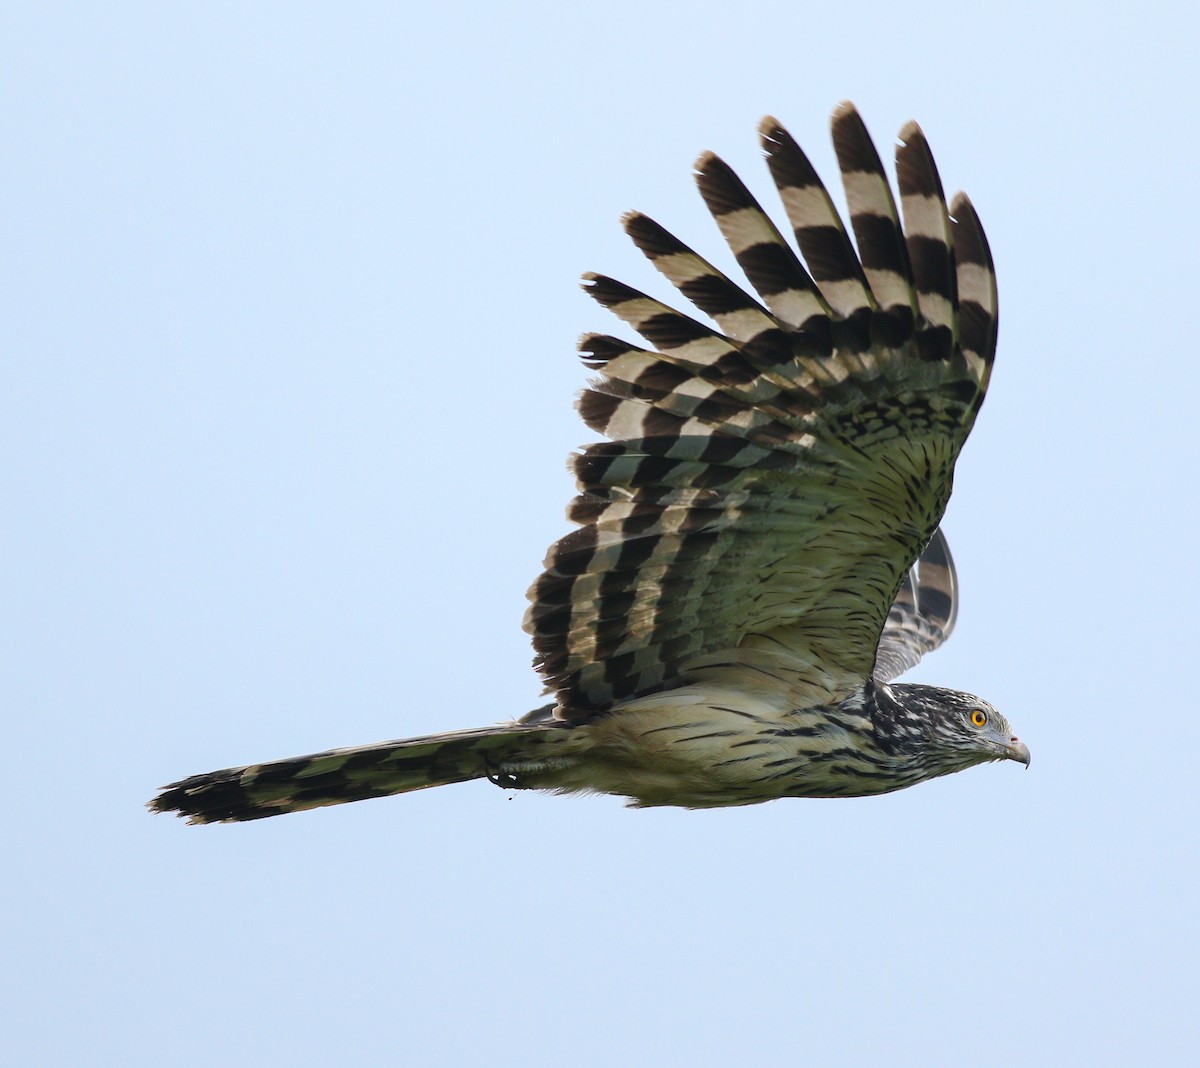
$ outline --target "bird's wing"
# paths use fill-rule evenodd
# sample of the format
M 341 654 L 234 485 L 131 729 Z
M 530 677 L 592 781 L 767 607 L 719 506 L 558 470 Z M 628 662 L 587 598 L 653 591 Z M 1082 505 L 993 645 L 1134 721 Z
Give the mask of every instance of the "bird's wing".
M 916 665 L 925 654 L 937 648 L 950 636 L 955 623 L 958 605 L 956 572 L 945 536 L 939 528 L 903 581 L 899 592 L 890 610 L 880 638 L 873 675 L 878 682 L 890 681 Z
M 928 144 L 915 122 L 904 127 L 896 154 L 903 227 L 883 167 L 857 111 L 844 104 L 833 115 L 832 130 L 858 252 L 814 169 L 788 133 L 770 117 L 759 126 L 767 160 L 807 268 L 731 169 L 712 153 L 701 156 L 695 172 L 701 193 L 761 303 L 650 219 L 634 212 L 624 227 L 652 263 L 717 326 L 712 328 L 606 276 L 587 275 L 587 291 L 640 334 L 646 346 L 590 334 L 581 343 L 582 358 L 601 375 L 578 401 L 585 423 L 609 438 L 572 457 L 580 490 L 567 515 L 581 526 L 550 548 L 526 618 L 541 673 L 558 698 L 558 716 L 577 721 L 623 700 L 686 682 L 698 669 L 767 657 L 829 681 L 830 690 L 869 678 L 888 611 L 914 562 L 937 528 L 948 499 L 954 463 L 983 399 L 995 350 L 997 303 L 991 258 L 975 210 L 961 193 L 948 212 Z

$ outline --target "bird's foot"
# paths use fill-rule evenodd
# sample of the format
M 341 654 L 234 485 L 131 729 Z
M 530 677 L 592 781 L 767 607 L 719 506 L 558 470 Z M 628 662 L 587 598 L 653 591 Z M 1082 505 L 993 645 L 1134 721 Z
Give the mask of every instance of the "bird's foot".
M 539 781 L 540 777 L 572 766 L 575 762 L 569 758 L 552 758 L 554 759 L 536 760 L 505 761 L 495 766 L 490 766 L 486 776 L 489 781 L 503 789 L 516 790 L 540 789 L 546 786 L 545 780 Z

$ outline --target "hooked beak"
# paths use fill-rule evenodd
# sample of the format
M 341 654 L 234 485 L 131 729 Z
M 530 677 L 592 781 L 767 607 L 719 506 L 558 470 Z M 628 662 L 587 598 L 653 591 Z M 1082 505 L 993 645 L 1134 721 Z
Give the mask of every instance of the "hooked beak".
M 1031 760 L 1031 756 L 1030 751 L 1026 744 L 1022 742 L 1017 738 L 1012 738 L 1007 742 L 1003 746 L 1006 758 L 1020 762 L 1028 768 Z

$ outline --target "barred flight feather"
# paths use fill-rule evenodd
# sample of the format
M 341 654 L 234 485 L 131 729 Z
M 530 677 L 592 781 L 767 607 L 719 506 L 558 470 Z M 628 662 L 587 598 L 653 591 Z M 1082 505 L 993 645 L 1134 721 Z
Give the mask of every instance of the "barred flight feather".
M 866 282 L 861 265 L 831 198 L 808 158 L 783 126 L 769 116 L 760 123 L 759 134 L 768 164 L 802 255 L 820 292 L 834 314 L 845 320 L 860 317 L 874 308 L 874 298 Z
M 953 560 L 943 533 L 939 529 L 921 554 L 917 564 L 906 576 L 890 611 L 880 640 L 874 672 L 874 679 L 883 682 L 890 681 L 916 665 L 924 655 L 941 645 L 952 633 L 957 613 L 957 581 Z
M 736 259 L 752 285 L 781 322 L 787 323 L 792 329 L 826 332 L 830 309 L 797 256 L 747 188 L 729 166 L 712 153 L 704 153 L 697 162 L 696 173 L 700 192 Z
M 834 148 L 837 156 L 863 271 L 877 306 L 887 314 L 906 324 L 916 311 L 911 274 L 903 232 L 888 179 L 862 119 L 852 106 L 844 105 L 835 111 L 832 126 Z

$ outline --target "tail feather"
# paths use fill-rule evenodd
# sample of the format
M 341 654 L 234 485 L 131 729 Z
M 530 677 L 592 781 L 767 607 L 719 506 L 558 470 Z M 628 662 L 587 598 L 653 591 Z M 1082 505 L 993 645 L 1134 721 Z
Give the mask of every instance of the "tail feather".
M 146 806 L 153 812 L 173 812 L 195 824 L 248 821 L 301 810 L 402 793 L 502 774 L 502 764 L 531 759 L 550 733 L 558 733 L 562 726 L 520 723 L 473 729 L 322 752 L 294 758 L 200 774 L 170 784 Z

